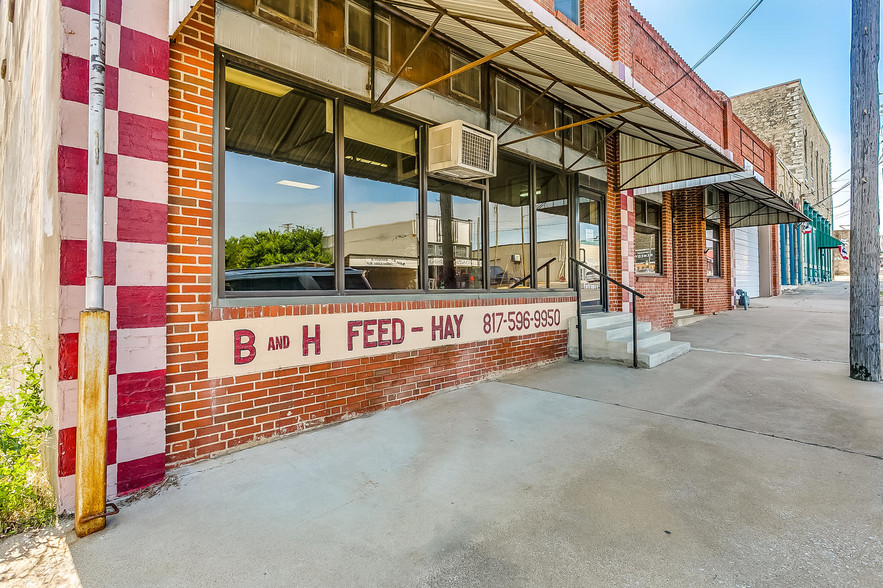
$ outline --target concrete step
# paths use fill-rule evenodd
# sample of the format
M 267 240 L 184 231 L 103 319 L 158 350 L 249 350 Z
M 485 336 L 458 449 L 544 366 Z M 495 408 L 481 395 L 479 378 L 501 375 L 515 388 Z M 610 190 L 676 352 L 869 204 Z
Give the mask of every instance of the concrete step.
M 709 315 L 692 315 L 679 318 L 675 318 L 673 326 L 676 327 L 681 327 L 686 326 L 705 319 Z
M 670 341 L 670 333 L 663 331 L 649 331 L 638 334 L 638 350 L 639 352 L 660 344 L 665 343 Z M 633 344 L 632 333 L 625 335 L 620 335 L 608 341 L 607 346 L 611 351 L 621 351 L 627 353 L 631 353 L 633 349 Z
M 620 363 L 631 366 L 633 361 L 633 348 L 632 317 L 631 313 L 596 313 L 583 317 L 583 358 L 597 361 Z M 690 349 L 690 344 L 686 342 L 671 341 L 669 332 L 653 331 L 649 322 L 637 322 L 638 336 L 638 359 L 639 367 L 651 368 L 684 354 Z M 579 357 L 577 325 L 577 320 L 574 316 L 568 323 L 568 355 L 573 358 Z M 693 317 L 693 311 L 686 308 L 689 312 L 683 312 L 684 320 Z
M 639 367 L 652 368 L 685 354 L 690 351 L 692 345 L 688 342 L 682 341 L 670 341 L 651 347 L 642 351 L 639 347 L 638 358 Z
M 584 343 L 602 345 L 609 341 L 624 337 L 631 339 L 633 326 L 631 320 L 626 322 L 610 324 L 591 328 L 584 329 L 583 336 Z M 651 331 L 651 323 L 647 322 L 637 322 L 637 329 L 639 334 Z
M 603 313 L 597 312 L 583 315 L 583 325 L 585 329 L 589 329 L 619 324 L 631 323 L 631 313 L 617 312 L 611 312 Z
M 681 309 L 681 304 L 679 303 L 673 303 L 672 305 L 672 309 L 676 311 Z
M 673 311 L 673 316 L 675 319 L 693 316 L 696 312 L 692 309 L 678 309 Z

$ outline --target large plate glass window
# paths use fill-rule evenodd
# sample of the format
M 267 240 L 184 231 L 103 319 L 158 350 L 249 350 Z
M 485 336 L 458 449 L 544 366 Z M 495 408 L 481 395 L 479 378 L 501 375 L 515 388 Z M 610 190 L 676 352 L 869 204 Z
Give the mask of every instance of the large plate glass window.
M 706 271 L 707 277 L 720 277 L 720 225 L 711 221 L 707 221 L 705 235 L 705 251 Z
M 643 274 L 662 274 L 662 255 L 661 205 L 647 200 L 635 198 L 635 261 L 636 273 Z
M 261 7 L 270 9 L 275 12 L 299 23 L 310 29 L 315 29 L 316 0 L 260 0 Z
M 503 78 L 497 77 L 495 81 L 495 104 L 497 113 L 505 115 L 516 119 L 521 114 L 521 93 L 520 88 L 516 85 L 507 81 Z
M 489 288 L 507 288 L 511 285 L 522 287 L 533 287 L 529 280 L 531 273 L 531 218 L 530 195 L 530 166 L 501 156 L 498 161 L 497 175 L 489 180 Z
M 451 78 L 451 89 L 453 93 L 470 99 L 479 102 L 481 95 L 480 91 L 481 67 L 473 67 Z M 456 54 L 452 52 L 451 57 L 451 71 L 454 71 L 471 63 L 471 60 Z
M 370 6 L 365 3 L 349 0 L 346 4 L 346 41 L 347 47 L 370 57 L 371 51 L 371 31 L 370 27 L 371 15 Z M 388 65 L 390 57 L 390 38 L 391 32 L 390 21 L 387 17 L 376 15 L 374 24 L 375 30 L 375 58 Z
M 482 209 L 483 189 L 433 178 L 429 180 L 427 200 L 427 237 L 429 285 L 430 289 L 484 289 L 482 237 Z
M 372 290 L 418 289 L 419 246 L 417 148 L 417 131 L 416 127 L 345 105 L 344 112 L 344 248 L 347 289 L 364 289 L 364 284 L 348 276 L 357 270 Z
M 582 187 L 579 192 L 578 209 L 578 216 L 577 259 L 592 268 L 600 272 L 605 272 L 604 245 L 604 227 L 603 208 L 604 198 L 603 194 L 592 192 Z M 599 275 L 580 267 L 578 282 L 583 305 L 587 306 L 602 307 L 604 302 L 605 285 Z
M 536 186 L 536 242 L 537 288 L 568 288 L 568 247 L 569 205 L 567 176 L 537 167 L 535 176 Z
M 231 291 L 331 290 L 335 288 L 333 239 L 334 227 L 334 173 L 333 110 L 329 101 L 295 89 L 284 83 L 228 65 L 225 69 L 224 108 L 225 126 L 223 208 L 224 264 L 224 290 Z
M 707 277 L 720 277 L 720 192 L 714 187 L 705 188 L 705 205 L 704 209 L 706 224 L 706 233 L 705 254 Z

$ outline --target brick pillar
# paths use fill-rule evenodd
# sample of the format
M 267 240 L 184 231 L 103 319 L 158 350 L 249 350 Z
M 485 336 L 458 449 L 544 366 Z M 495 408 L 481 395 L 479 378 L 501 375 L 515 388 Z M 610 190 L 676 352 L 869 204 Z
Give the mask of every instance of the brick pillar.
M 168 274 L 168 357 L 166 448 L 169 462 L 174 463 L 194 456 L 197 450 L 216 446 L 225 427 L 211 421 L 215 411 L 212 386 L 217 382 L 206 381 L 207 361 L 207 322 L 210 318 L 212 235 L 211 226 L 213 167 L 212 137 L 214 70 L 214 1 L 206 0 L 185 25 L 171 46 L 170 71 L 169 170 Z
M 620 165 L 607 166 L 606 224 L 607 228 L 607 271 L 610 276 L 616 278 L 622 276 L 622 198 L 618 190 L 620 179 Z M 623 298 L 621 289 L 614 285 L 608 285 L 608 302 L 610 311 L 622 311 Z M 606 154 L 607 161 L 619 161 L 619 136 L 615 134 L 607 139 Z

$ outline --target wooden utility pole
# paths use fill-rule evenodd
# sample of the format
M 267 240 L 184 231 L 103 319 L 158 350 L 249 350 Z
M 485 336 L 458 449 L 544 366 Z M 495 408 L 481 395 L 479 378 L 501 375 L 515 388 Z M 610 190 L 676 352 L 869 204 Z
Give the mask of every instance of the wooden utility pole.
M 879 312 L 880 306 L 879 272 L 880 268 L 878 171 L 879 129 L 878 65 L 879 57 L 879 14 L 880 0 L 852 0 L 851 80 L 851 156 L 852 170 L 850 264 L 850 377 L 857 380 L 881 381 Z

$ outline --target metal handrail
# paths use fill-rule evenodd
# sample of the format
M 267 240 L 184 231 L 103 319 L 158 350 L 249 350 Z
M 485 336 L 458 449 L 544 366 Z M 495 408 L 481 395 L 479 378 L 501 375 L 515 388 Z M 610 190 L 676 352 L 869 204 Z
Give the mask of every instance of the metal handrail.
M 556 261 L 556 257 L 553 257 L 547 261 L 537 268 L 537 273 L 544 268 L 546 268 L 546 283 L 548 288 L 550 277 L 550 269 L 549 267 L 552 262 Z M 511 284 L 508 288 L 512 289 L 518 286 L 531 279 L 532 275 L 532 273 Z
M 579 361 L 583 360 L 580 287 L 577 266 L 581 267 L 617 285 L 624 290 L 632 293 L 632 323 L 633 345 L 633 367 L 638 369 L 637 350 L 637 298 L 645 298 L 644 295 L 603 273 L 572 257 L 568 258 L 574 263 L 574 270 L 573 275 L 575 276 L 577 301 L 577 323 L 578 347 Z

